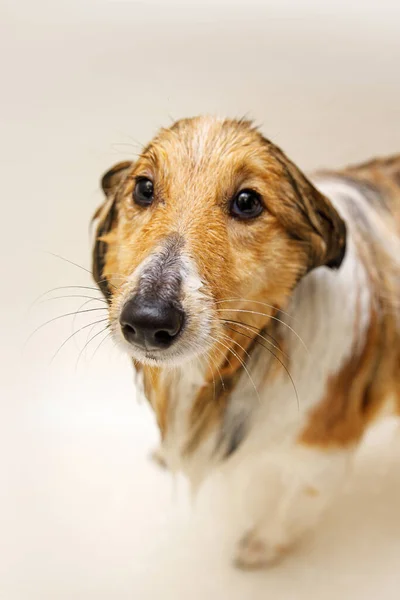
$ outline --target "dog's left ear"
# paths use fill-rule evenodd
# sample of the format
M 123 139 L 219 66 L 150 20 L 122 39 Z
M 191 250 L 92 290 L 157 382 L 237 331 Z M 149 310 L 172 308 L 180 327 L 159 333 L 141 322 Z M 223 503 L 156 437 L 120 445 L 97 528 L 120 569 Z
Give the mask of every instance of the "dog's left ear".
M 328 198 L 318 191 L 314 186 L 303 174 L 279 149 L 274 147 L 274 155 L 283 169 L 282 177 L 280 177 L 281 187 L 279 194 L 281 199 L 285 206 L 285 210 L 278 211 L 283 223 L 289 232 L 295 237 L 305 243 L 309 257 L 308 270 L 324 265 L 333 269 L 339 268 L 344 258 L 346 249 L 346 227 L 345 223 Z
M 108 301 L 111 295 L 111 290 L 107 281 L 104 275 L 104 268 L 107 249 L 107 242 L 104 241 L 104 236 L 112 230 L 116 223 L 117 216 L 116 205 L 116 198 L 119 187 L 125 179 L 132 166 L 132 162 L 126 161 L 117 164 L 104 174 L 101 180 L 101 186 L 106 198 L 102 205 L 98 208 L 93 217 L 93 221 L 97 220 L 98 222 L 93 249 L 92 260 L 92 273 L 95 281 Z

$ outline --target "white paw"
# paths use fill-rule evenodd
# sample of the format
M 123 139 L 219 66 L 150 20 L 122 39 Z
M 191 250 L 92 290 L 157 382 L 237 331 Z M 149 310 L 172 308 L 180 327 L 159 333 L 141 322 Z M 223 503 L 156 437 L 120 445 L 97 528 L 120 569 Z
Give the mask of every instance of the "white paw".
M 273 545 L 264 540 L 260 537 L 258 537 L 256 532 L 250 531 L 239 541 L 234 561 L 235 566 L 241 569 L 248 570 L 266 568 L 275 564 L 287 553 L 287 547 L 279 544 Z
M 161 447 L 156 447 L 150 454 L 150 459 L 160 467 L 164 469 L 168 468 L 167 467 L 167 464 L 165 458 L 164 453 Z

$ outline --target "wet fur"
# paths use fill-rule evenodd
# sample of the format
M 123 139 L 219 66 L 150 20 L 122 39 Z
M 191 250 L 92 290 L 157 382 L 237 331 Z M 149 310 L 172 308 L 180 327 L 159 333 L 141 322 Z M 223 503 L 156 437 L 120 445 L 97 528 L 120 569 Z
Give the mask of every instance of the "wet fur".
M 243 536 L 238 544 L 235 563 L 248 569 L 275 562 L 318 520 L 344 478 L 353 453 L 368 424 L 389 404 L 400 414 L 400 250 L 400 155 L 335 172 L 318 173 L 311 181 L 276 147 L 247 122 L 201 117 L 181 121 L 159 133 L 134 163 L 121 163 L 109 171 L 101 181 L 107 199 L 97 213 L 98 227 L 93 256 L 93 274 L 110 304 L 110 322 L 116 340 L 132 357 L 136 368 L 143 376 L 145 393 L 156 414 L 162 438 L 162 454 L 170 470 L 183 470 L 196 487 L 213 468 L 225 473 L 231 501 L 238 499 L 238 513 L 243 519 Z M 152 294 L 169 294 L 177 286 L 188 319 L 181 340 L 161 357 L 139 354 L 123 340 L 117 320 L 125 302 L 148 285 Z M 240 222 L 229 216 L 229 201 L 242 188 L 254 188 L 264 200 L 265 212 L 253 222 Z M 151 177 L 155 186 L 155 203 L 148 209 L 134 206 L 132 192 L 137 176 Z

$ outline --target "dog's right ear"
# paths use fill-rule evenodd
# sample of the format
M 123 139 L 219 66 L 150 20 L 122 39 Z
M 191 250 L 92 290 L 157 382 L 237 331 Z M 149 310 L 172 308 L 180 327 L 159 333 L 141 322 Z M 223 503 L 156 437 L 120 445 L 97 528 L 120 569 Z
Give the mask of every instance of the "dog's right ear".
M 109 170 L 104 174 L 101 180 L 101 186 L 107 198 L 111 196 L 115 196 L 116 191 L 121 183 L 125 178 L 129 170 L 133 164 L 131 161 L 125 161 L 116 164 Z
M 126 161 L 117 164 L 105 173 L 101 180 L 101 185 L 106 198 L 103 204 L 98 208 L 93 217 L 92 221 L 98 220 L 93 249 L 92 262 L 92 273 L 95 281 L 107 300 L 110 301 L 111 290 L 108 282 L 104 275 L 104 271 L 107 249 L 107 243 L 103 238 L 115 226 L 117 217 L 116 204 L 116 198 L 118 190 L 121 184 L 125 179 L 132 166 L 132 162 Z

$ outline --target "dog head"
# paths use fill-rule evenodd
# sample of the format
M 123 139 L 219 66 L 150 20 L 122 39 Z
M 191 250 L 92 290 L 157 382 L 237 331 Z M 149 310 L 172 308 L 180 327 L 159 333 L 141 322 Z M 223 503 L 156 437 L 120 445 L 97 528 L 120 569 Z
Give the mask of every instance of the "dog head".
M 102 177 L 102 186 L 107 199 L 96 214 L 98 225 L 93 255 L 93 274 L 110 305 L 110 320 L 114 336 L 135 360 L 141 363 L 157 365 L 179 364 L 217 348 L 224 355 L 231 348 L 234 328 L 239 321 L 256 330 L 266 326 L 275 309 L 285 305 L 300 278 L 314 268 L 324 266 L 338 269 L 344 256 L 346 231 L 344 223 L 331 204 L 286 157 L 281 150 L 267 140 L 247 121 L 223 120 L 207 117 L 180 120 L 170 128 L 161 130 L 136 161 L 118 164 Z

